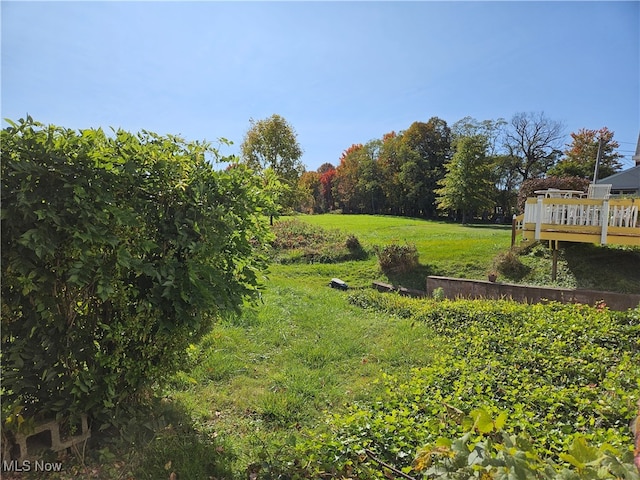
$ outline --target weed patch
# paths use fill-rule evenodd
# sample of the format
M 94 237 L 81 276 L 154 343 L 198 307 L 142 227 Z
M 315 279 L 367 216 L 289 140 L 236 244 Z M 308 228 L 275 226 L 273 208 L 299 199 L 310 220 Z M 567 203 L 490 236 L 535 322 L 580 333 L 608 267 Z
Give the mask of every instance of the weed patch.
M 272 243 L 274 260 L 280 263 L 333 263 L 367 258 L 368 254 L 355 236 L 346 234 L 338 229 L 327 229 L 295 219 L 286 219 L 275 223 L 273 227 L 275 239 Z
M 531 271 L 531 267 L 529 267 L 522 262 L 516 251 L 512 249 L 497 255 L 494 260 L 494 268 L 503 275 L 508 278 L 517 281 L 521 280 Z

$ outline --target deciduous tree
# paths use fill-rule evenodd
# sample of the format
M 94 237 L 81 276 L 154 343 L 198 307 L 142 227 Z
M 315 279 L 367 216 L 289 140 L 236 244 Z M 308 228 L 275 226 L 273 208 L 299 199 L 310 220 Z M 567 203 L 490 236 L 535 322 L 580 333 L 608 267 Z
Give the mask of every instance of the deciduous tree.
M 460 211 L 462 215 L 462 223 L 467 223 L 475 212 L 491 208 L 494 204 L 492 199 L 493 185 L 491 178 L 491 165 L 486 156 L 487 140 L 481 134 L 469 137 L 461 137 L 456 141 L 455 152 L 451 161 L 445 164 L 446 172 L 445 178 L 438 183 L 443 187 L 437 190 L 439 209 L 446 211 Z
M 295 130 L 284 118 L 274 113 L 270 118 L 257 121 L 250 119 L 250 128 L 246 133 L 241 147 L 242 161 L 255 170 L 260 171 L 267 168 L 271 168 L 281 182 L 287 186 L 289 191 L 281 199 L 283 207 L 294 207 L 298 196 L 297 187 L 299 178 L 304 171 L 304 166 L 300 160 L 303 152 L 298 142 Z
M 358 193 L 357 188 L 361 157 L 360 153 L 365 147 L 361 144 L 353 144 L 342 153 L 336 172 L 335 179 L 335 196 L 341 209 L 346 213 L 353 213 L 357 212 L 358 204 Z
M 299 180 L 298 187 L 300 194 L 300 200 L 299 207 L 303 212 L 312 213 L 318 213 L 322 211 L 322 185 L 320 181 L 321 176 L 318 172 L 308 171 L 302 174 Z
M 318 171 L 320 175 L 322 202 L 322 211 L 325 212 L 330 211 L 334 209 L 334 199 L 333 192 L 336 174 L 337 172 L 335 167 L 331 164 L 325 162 Z
M 619 147 L 619 143 L 614 140 L 614 132 L 610 131 L 606 126 L 598 130 L 581 129 L 577 132 L 571 133 L 572 141 L 565 153 L 565 157 L 549 171 L 549 175 L 560 176 L 575 176 L 592 179 L 595 171 L 595 165 L 598 154 L 599 143 L 602 142 L 601 158 L 598 167 L 598 179 L 609 176 L 620 170 L 622 166 L 618 160 L 622 156 L 614 150 Z
M 508 156 L 518 160 L 516 168 L 523 181 L 531 177 L 539 177 L 545 174 L 554 164 L 558 159 L 561 153 L 564 128 L 561 123 L 550 119 L 542 113 L 519 113 L 514 115 L 506 132 L 504 145 Z
M 451 157 L 451 131 L 446 122 L 438 117 L 433 117 L 427 122 L 414 122 L 402 135 L 402 141 L 415 155 L 408 155 L 410 161 L 401 167 L 402 175 L 401 182 L 407 190 L 406 196 L 407 206 L 408 215 L 431 217 L 436 215 L 436 196 L 435 191 L 439 182 L 445 175 L 444 165 Z

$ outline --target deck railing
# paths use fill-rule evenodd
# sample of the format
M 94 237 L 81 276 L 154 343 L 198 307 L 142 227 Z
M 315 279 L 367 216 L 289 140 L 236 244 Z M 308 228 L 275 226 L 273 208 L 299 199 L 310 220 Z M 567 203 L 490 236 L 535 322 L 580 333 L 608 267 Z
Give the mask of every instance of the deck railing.
M 518 218 L 518 226 L 527 240 L 561 240 L 592 243 L 634 245 L 640 246 L 640 220 L 639 215 L 640 199 L 604 199 L 582 198 L 545 198 L 541 196 L 537 198 L 527 198 L 524 214 Z

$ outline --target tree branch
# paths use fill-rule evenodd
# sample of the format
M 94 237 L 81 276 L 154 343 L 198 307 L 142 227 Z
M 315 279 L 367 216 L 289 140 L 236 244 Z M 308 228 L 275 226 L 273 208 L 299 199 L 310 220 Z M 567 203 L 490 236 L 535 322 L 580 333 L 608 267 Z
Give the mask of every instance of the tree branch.
M 394 473 L 408 480 L 417 480 L 416 478 L 408 475 L 389 464 L 377 458 L 373 452 L 365 448 L 365 452 L 370 459 L 386 468 L 390 470 Z

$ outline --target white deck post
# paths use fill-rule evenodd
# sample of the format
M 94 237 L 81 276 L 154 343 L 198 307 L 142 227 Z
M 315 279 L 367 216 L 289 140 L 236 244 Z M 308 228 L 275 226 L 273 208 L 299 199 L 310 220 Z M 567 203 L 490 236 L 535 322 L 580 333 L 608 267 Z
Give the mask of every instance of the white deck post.
M 535 240 L 540 240 L 541 226 L 543 214 L 543 201 L 542 197 L 538 197 L 536 207 L 536 211 L 535 220 L 536 224 L 534 236 Z

